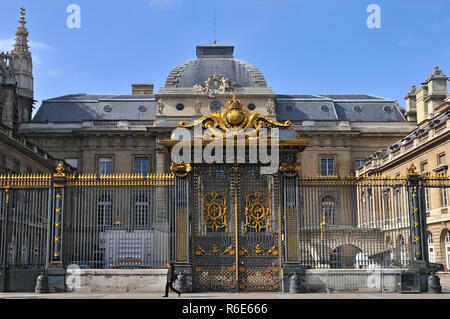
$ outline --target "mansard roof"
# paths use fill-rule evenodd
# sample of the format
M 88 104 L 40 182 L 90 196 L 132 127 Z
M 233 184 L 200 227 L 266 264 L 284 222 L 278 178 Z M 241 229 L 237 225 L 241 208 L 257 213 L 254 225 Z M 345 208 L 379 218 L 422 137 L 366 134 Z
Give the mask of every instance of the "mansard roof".
M 345 95 L 278 95 L 276 101 L 276 112 L 278 120 L 290 120 L 294 121 L 307 120 L 346 120 L 356 122 L 361 121 L 365 121 L 369 122 L 374 121 L 379 122 L 398 121 L 402 122 L 406 120 L 402 113 L 401 109 L 397 101 L 375 96 L 362 94 L 352 95 L 347 94 Z
M 156 103 L 153 95 L 99 95 L 77 94 L 73 94 L 54 98 L 43 101 L 41 106 L 34 117 L 32 122 L 76 122 L 86 120 L 154 120 L 156 115 Z

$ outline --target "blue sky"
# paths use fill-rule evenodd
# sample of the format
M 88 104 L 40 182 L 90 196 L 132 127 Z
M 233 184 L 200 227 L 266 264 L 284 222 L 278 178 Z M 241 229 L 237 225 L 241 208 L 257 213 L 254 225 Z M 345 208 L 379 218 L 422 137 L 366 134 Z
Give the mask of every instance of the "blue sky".
M 11 47 L 18 22 L 20 5 L 27 8 L 27 25 L 34 61 L 35 98 L 40 106 L 40 100 L 75 93 L 102 94 L 130 94 L 131 83 L 150 82 L 155 84 L 155 93 L 164 85 L 167 76 L 173 67 L 184 61 L 195 57 L 195 45 L 213 42 L 213 11 L 215 7 L 218 43 L 235 44 L 235 58 L 247 61 L 255 65 L 263 72 L 268 84 L 278 94 L 371 94 L 398 100 L 404 106 L 403 98 L 413 84 L 419 86 L 431 73 L 435 64 L 450 76 L 450 1 L 446 0 L 375 0 L 369 1 L 355 0 L 158 0 L 9 0 L 3 1 L 0 13 L 0 51 Z M 81 7 L 81 29 L 70 29 L 66 26 L 67 6 L 73 3 Z M 365 23 L 369 14 L 365 10 L 373 2 L 381 7 L 381 29 L 369 29 Z

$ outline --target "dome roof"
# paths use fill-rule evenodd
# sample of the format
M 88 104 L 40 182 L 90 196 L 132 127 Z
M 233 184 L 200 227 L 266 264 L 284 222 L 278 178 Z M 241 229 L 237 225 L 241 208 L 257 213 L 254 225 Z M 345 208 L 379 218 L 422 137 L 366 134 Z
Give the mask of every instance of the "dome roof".
M 209 44 L 205 45 L 200 45 L 196 47 L 197 59 L 189 60 L 179 65 L 172 70 L 166 80 L 165 87 L 192 87 L 197 84 L 207 80 L 208 76 L 216 73 L 234 81 L 237 87 L 267 87 L 265 79 L 259 69 L 247 62 L 234 59 L 233 56 L 234 46 L 214 44 Z

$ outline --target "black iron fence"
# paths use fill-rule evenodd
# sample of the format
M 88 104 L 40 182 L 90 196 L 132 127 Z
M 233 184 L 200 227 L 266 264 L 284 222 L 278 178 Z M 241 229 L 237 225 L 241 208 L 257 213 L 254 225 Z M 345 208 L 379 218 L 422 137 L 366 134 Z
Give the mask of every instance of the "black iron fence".
M 112 175 L 99 178 L 94 175 L 69 176 L 65 187 L 64 216 L 62 231 L 64 239 L 62 246 L 62 261 L 66 264 L 75 264 L 83 268 L 165 268 L 168 260 L 173 259 L 175 236 L 173 189 L 174 181 L 173 175 L 165 174 L 148 176 L 130 175 Z
M 189 176 L 181 179 L 170 174 L 144 176 L 119 174 L 99 177 L 95 175 L 66 175 L 61 170 L 53 175 L 7 175 L 0 176 L 0 260 L 2 269 L 44 269 L 52 262 L 62 262 L 66 268 L 72 263 L 84 268 L 164 268 L 167 260 L 181 260 L 188 263 L 192 252 L 190 245 L 190 214 L 196 214 L 192 209 L 192 200 L 177 196 L 176 188 L 190 189 Z M 342 177 L 284 178 L 279 194 L 282 205 L 283 230 L 283 262 L 300 264 L 314 268 L 372 268 L 409 267 L 411 260 L 428 260 L 426 212 L 437 210 L 444 212 L 448 209 L 449 179 L 447 175 L 421 175 L 411 172 L 407 175 L 393 178 L 384 176 Z

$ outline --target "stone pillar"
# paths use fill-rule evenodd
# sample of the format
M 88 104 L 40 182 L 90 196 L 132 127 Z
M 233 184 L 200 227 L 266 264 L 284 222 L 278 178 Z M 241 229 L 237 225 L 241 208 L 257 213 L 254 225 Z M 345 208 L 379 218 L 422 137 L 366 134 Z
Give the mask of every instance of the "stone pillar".
M 168 186 L 160 185 L 156 186 L 154 195 L 156 200 L 154 220 L 153 225 L 155 233 L 154 234 L 154 255 L 158 261 L 169 261 L 170 255 L 169 237 L 168 208 Z M 156 168 L 155 172 L 158 177 L 163 177 L 163 174 L 166 174 L 166 151 L 159 138 L 157 138 L 156 145 Z

